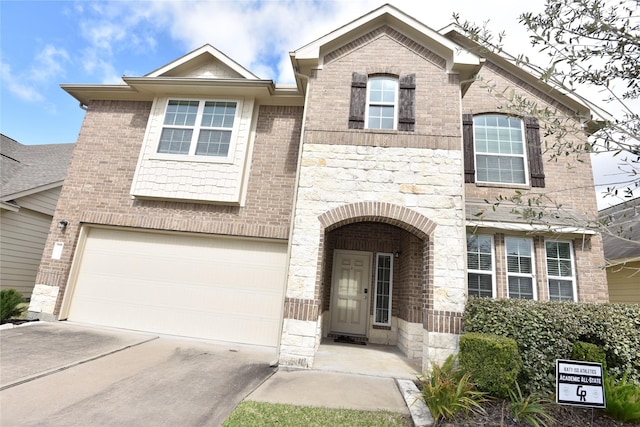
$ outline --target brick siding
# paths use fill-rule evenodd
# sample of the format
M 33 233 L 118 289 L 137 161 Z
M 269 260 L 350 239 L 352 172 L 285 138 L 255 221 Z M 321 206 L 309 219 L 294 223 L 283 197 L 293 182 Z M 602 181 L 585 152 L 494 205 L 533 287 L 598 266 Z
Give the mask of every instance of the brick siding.
M 283 239 L 288 238 L 303 107 L 260 106 L 245 207 L 171 201 L 135 200 L 128 194 L 143 140 L 151 107 L 150 102 L 97 101 L 92 103 L 87 111 L 59 201 L 43 256 L 36 283 L 59 286 L 61 290 L 55 312 L 59 311 L 81 223 L 189 232 Z M 54 242 L 63 242 L 65 246 L 61 260 L 51 260 L 51 254 Z M 55 224 L 62 219 L 70 222 L 64 234 L 55 228 Z

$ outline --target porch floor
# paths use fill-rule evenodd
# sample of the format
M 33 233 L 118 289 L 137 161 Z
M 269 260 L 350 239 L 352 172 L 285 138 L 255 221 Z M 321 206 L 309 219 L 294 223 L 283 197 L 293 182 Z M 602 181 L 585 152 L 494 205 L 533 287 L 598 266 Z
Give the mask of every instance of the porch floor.
M 331 338 L 324 338 L 316 354 L 312 370 L 316 370 L 368 375 L 372 376 L 414 379 L 421 371 L 421 360 L 406 358 L 396 346 L 373 344 L 368 343 L 364 345 L 341 343 L 337 343 Z

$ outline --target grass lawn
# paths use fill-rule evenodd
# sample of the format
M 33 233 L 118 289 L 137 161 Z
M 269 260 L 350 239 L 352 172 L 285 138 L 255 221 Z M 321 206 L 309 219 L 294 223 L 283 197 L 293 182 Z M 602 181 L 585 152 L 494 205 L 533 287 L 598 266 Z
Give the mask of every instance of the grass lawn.
M 242 401 L 227 420 L 223 423 L 223 427 L 250 426 L 276 426 L 280 427 L 319 426 L 392 426 L 406 427 L 411 426 L 410 419 L 401 414 L 385 411 L 371 412 L 367 411 L 296 406 L 284 404 L 276 404 L 248 401 Z

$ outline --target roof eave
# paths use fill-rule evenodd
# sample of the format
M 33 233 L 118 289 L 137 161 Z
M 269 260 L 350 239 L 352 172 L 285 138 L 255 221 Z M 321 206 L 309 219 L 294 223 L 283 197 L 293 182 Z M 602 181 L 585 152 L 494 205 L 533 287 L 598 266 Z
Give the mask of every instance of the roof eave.
M 27 189 L 22 190 L 14 193 L 3 194 L 0 198 L 0 202 L 6 202 L 11 200 L 15 200 L 20 198 L 25 197 L 55 188 L 63 186 L 64 180 L 60 180 L 54 182 L 43 184 Z

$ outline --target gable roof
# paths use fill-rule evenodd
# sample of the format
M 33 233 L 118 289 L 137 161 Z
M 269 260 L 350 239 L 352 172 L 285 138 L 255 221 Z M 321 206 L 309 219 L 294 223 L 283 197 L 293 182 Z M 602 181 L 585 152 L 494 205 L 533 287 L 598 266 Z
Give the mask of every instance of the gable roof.
M 308 75 L 313 68 L 321 68 L 323 64 L 323 59 L 325 55 L 378 28 L 385 25 L 394 29 L 437 54 L 445 60 L 448 72 L 460 73 L 460 81 L 468 80 L 474 75 L 481 64 L 481 58 L 475 54 L 412 17 L 408 15 L 391 5 L 386 4 L 304 46 L 290 53 L 290 57 L 294 71 Z M 296 78 L 299 87 L 304 87 L 301 81 Z
M 492 50 L 492 46 L 483 45 L 469 38 L 458 24 L 451 24 L 438 31 L 445 37 L 473 52 L 477 52 L 485 59 L 493 63 L 502 69 L 532 86 L 574 112 L 575 116 L 580 117 L 584 122 L 589 132 L 594 132 L 600 126 L 592 119 L 592 113 L 596 113 L 601 119 L 610 119 L 611 117 L 608 113 L 575 92 L 569 92 L 543 80 L 541 74 L 534 68 L 523 63 L 519 63 L 513 56 L 503 51 L 499 53 Z
M 78 100 L 82 106 L 87 105 L 93 100 L 109 100 L 152 101 L 158 95 L 170 93 L 196 97 L 209 94 L 217 96 L 251 96 L 259 98 L 265 104 L 303 105 L 304 99 L 293 85 L 275 85 L 272 80 L 261 79 L 209 44 L 205 45 L 141 77 L 122 76 L 123 84 L 110 85 L 98 84 L 62 84 L 61 88 Z M 213 65 L 221 73 L 217 75 L 206 67 Z
M 603 241 L 605 257 L 608 260 L 628 260 L 629 258 L 640 257 L 640 197 L 636 198 L 599 211 L 600 219 L 604 221 L 607 225 L 608 233 L 603 233 Z
M 0 201 L 5 202 L 62 185 L 66 175 L 67 170 L 75 144 L 24 145 L 0 133 L 0 158 L 1 178 Z
M 257 76 L 236 62 L 226 55 L 209 44 L 205 45 L 192 51 L 173 61 L 145 75 L 144 77 L 161 77 L 167 75 L 171 75 L 173 71 L 180 69 L 183 66 L 195 61 L 204 59 L 215 60 L 219 62 L 225 67 L 234 72 L 240 78 L 252 80 L 260 80 Z

